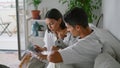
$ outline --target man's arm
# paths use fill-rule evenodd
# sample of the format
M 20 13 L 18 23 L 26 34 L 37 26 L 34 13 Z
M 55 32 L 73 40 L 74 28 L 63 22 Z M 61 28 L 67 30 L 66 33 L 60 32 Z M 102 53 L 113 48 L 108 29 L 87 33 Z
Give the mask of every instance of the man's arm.
M 63 62 L 62 56 L 60 54 L 57 50 L 53 51 L 47 56 L 48 61 L 51 62 L 56 63 Z

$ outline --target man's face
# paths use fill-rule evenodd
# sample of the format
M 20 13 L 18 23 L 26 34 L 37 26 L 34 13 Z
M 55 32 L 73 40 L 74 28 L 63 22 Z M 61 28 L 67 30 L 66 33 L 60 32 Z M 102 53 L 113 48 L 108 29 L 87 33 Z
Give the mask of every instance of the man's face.
M 74 27 L 68 24 L 66 24 L 67 28 L 67 32 L 68 31 L 75 37 L 79 36 L 79 32 L 77 28 L 75 27 L 77 26 Z

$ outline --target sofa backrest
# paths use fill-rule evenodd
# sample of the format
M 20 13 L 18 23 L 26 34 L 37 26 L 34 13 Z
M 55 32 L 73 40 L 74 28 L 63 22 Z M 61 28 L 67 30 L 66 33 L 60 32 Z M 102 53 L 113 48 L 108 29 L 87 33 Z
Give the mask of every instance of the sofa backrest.
M 108 53 L 113 57 L 119 62 L 120 62 L 120 51 L 119 53 L 120 47 L 120 42 L 117 38 L 112 35 L 113 34 L 108 31 L 109 30 L 101 29 L 95 27 L 93 28 L 95 31 L 96 35 L 97 35 L 104 46 L 103 47 L 103 52 L 107 52 Z
M 98 56 L 95 61 L 94 68 L 120 68 L 120 65 L 112 56 L 107 53 L 103 53 L 99 55 Z

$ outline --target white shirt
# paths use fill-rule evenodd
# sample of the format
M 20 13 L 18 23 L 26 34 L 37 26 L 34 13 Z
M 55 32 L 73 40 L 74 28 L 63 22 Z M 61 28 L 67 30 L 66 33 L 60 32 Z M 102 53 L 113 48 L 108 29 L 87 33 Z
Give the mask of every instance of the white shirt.
M 70 46 L 62 50 L 59 50 L 60 55 L 61 54 L 63 61 L 64 64 L 73 64 L 74 66 L 74 68 L 93 68 L 94 64 L 94 61 L 96 57 L 100 52 L 101 54 L 101 49 L 103 45 L 99 42 L 99 38 L 95 35 L 94 30 L 92 33 L 84 38 L 80 39 L 77 40 L 77 42 Z
M 49 52 L 52 45 L 53 47 L 55 44 L 55 40 L 56 42 L 57 38 L 55 34 L 51 32 L 48 32 L 48 30 L 46 30 L 44 40 L 45 45 L 44 45 L 47 49 Z M 66 46 L 70 45 L 74 42 L 76 42 L 75 38 L 69 33 L 66 34 L 68 35 L 64 38 L 63 42 Z

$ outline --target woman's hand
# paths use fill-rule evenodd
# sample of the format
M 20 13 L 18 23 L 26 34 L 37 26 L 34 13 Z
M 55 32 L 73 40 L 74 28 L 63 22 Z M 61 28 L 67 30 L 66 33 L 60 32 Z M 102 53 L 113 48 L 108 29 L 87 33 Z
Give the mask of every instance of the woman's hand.
M 42 52 L 42 48 L 37 45 L 34 45 L 34 48 L 36 52 Z
M 46 47 L 43 48 L 37 45 L 34 45 L 35 51 L 37 52 L 41 52 L 47 50 Z
M 40 60 L 47 60 L 47 55 L 43 55 L 42 53 L 38 53 L 37 56 L 38 56 Z

